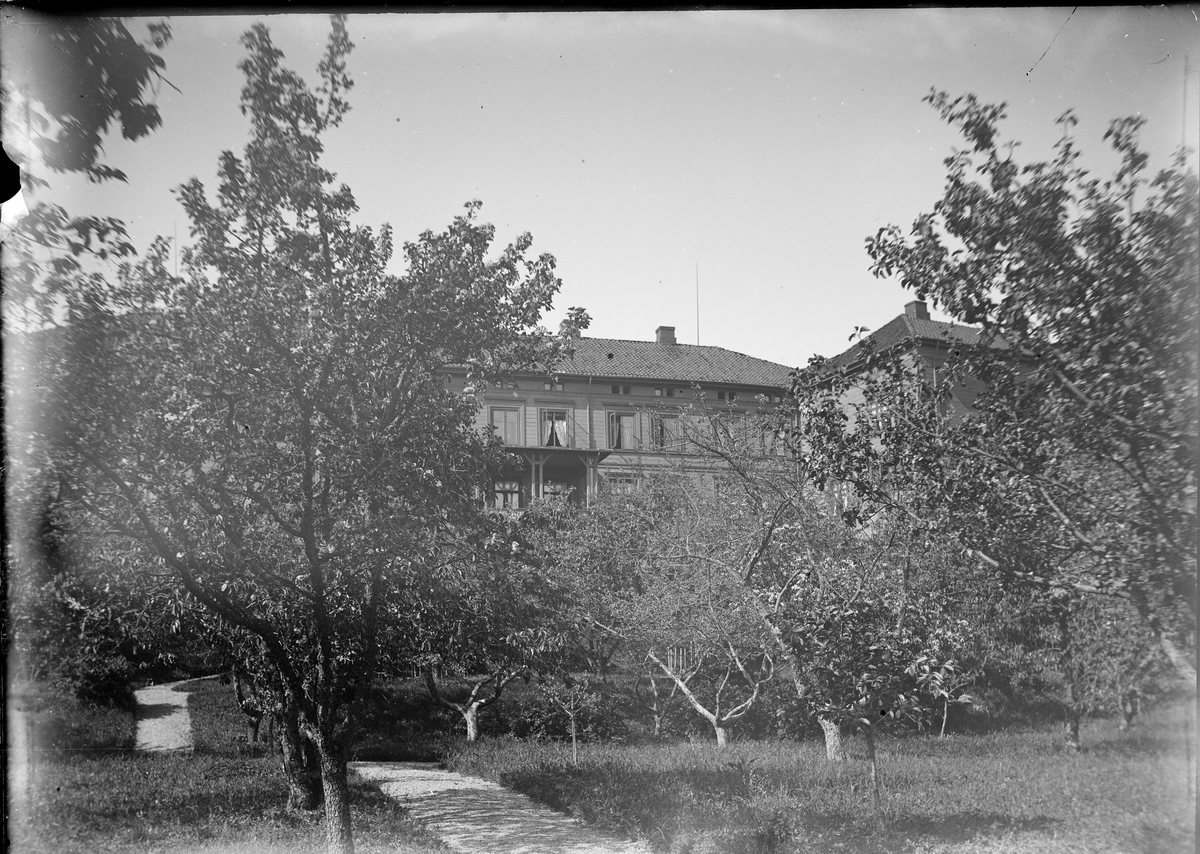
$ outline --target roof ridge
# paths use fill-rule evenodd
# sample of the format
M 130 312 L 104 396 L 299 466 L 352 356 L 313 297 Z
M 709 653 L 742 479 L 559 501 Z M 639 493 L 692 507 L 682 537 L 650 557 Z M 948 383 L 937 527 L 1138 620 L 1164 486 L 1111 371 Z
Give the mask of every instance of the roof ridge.
M 668 347 L 684 347 L 712 349 L 720 349 L 729 352 L 739 352 L 715 345 L 692 344 L 684 342 L 676 342 L 672 344 L 667 344 L 653 340 L 613 338 L 593 336 L 584 336 L 580 335 L 580 340 L 602 341 L 612 341 L 616 342 L 653 345 L 658 345 Z
M 682 342 L 667 344 L 651 340 L 611 338 L 594 336 L 581 336 L 579 340 L 598 341 L 609 341 L 623 343 L 641 344 L 677 348 L 683 347 L 710 350 L 717 350 L 743 357 L 788 367 L 788 365 L 759 357 L 718 345 L 693 344 Z

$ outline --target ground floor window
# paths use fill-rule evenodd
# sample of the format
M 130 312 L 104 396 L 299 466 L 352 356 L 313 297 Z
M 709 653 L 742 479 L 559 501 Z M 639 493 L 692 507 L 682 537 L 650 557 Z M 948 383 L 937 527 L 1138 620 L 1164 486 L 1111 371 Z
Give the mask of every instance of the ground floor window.
M 521 505 L 521 485 L 519 481 L 513 480 L 503 480 L 494 482 L 493 489 L 493 504 L 496 508 L 505 509 L 519 509 Z
M 637 487 L 637 481 L 635 477 L 626 475 L 610 475 L 605 478 L 605 485 L 609 492 L 627 494 L 635 491 Z
M 574 488 L 571 484 L 559 481 L 551 480 L 544 480 L 542 489 L 544 497 L 556 496 L 566 498 L 570 496 Z

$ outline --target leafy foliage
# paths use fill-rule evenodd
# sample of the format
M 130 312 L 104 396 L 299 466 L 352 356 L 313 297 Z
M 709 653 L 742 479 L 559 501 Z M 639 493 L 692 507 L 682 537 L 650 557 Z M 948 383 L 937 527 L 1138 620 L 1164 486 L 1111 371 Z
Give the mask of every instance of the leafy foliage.
M 1107 134 L 1121 161 L 1111 180 L 1094 179 L 1080 166 L 1069 112 L 1059 120 L 1064 132 L 1052 161 L 1018 164 L 998 131 L 1005 107 L 933 92 L 927 99 L 970 143 L 947 159 L 948 178 L 943 198 L 905 234 L 893 225 L 866 241 L 876 276 L 897 276 L 904 286 L 966 323 L 980 324 L 979 334 L 950 336 L 942 345 L 947 361 L 923 357 L 919 342 L 885 351 L 864 350 L 860 363 L 839 372 L 818 361 L 797 377 L 793 395 L 802 425 L 792 441 L 828 482 L 848 485 L 865 508 L 886 506 L 965 548 L 1005 577 L 1041 588 L 1119 597 L 1130 601 L 1178 669 L 1194 681 L 1194 665 L 1187 652 L 1194 638 L 1196 591 L 1196 433 L 1198 183 L 1180 154 L 1171 168 L 1147 180 L 1147 159 L 1136 143 L 1141 120 L 1116 120 Z M 952 391 L 983 383 L 970 412 L 946 418 Z
M 17 9 L 9 12 L 4 43 L 4 111 L 13 122 L 12 113 L 22 114 L 33 127 L 43 163 L 54 171 L 84 172 L 91 180 L 126 179 L 123 172 L 101 163 L 102 140 L 112 122 L 118 121 L 123 138 L 137 141 L 161 125 L 161 116 L 152 99 L 163 79 L 164 59 L 156 52 L 169 44 L 172 30 L 165 20 L 148 21 L 146 38 L 137 39 L 122 20 L 114 18 L 44 16 Z
M 392 233 L 353 224 L 354 196 L 321 164 L 322 136 L 340 123 L 348 108 L 346 58 L 352 47 L 342 20 L 334 17 L 316 91 L 286 68 L 264 25 L 245 33 L 243 107 L 252 134 L 242 156 L 221 155 L 215 201 L 197 179 L 178 189 L 196 244 L 184 254 L 184 278 L 167 272 L 161 243 L 140 262 L 122 267 L 117 304 L 133 308 L 114 317 L 111 302 L 82 302 L 76 327 L 94 331 L 87 384 L 38 404 L 74 484 L 69 500 L 114 535 L 135 544 L 147 561 L 222 620 L 256 638 L 300 729 L 320 755 L 331 848 L 351 850 L 344 756 L 356 728 L 356 710 L 375 674 L 380 635 L 391 598 L 412 575 L 436 562 L 442 544 L 479 518 L 476 493 L 501 451 L 471 427 L 478 400 L 446 388 L 445 369 L 466 364 L 478 382 L 555 356 L 587 318 L 575 310 L 559 338 L 535 325 L 560 285 L 551 256 L 527 258 L 528 234 L 492 257 L 493 227 L 478 223 L 476 201 L 442 233 L 427 232 L 403 247 L 408 269 L 401 277 L 388 273 Z

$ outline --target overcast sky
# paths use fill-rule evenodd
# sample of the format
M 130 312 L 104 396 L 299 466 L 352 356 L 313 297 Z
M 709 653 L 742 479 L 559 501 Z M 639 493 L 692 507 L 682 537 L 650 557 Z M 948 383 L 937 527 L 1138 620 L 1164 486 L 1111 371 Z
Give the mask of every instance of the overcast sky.
M 1005 133 L 1023 142 L 1018 158 L 1047 159 L 1059 132 L 1053 120 L 1068 107 L 1078 112 L 1078 143 L 1097 170 L 1112 166 L 1102 136 L 1111 118 L 1139 114 L 1149 119 L 1142 139 L 1155 169 L 1165 165 L 1183 137 L 1196 148 L 1200 57 L 1200 7 L 1166 8 L 508 14 L 386 14 L 350 16 L 352 112 L 328 141 L 325 164 L 355 191 L 363 224 L 392 223 L 399 241 L 446 226 L 468 200 L 477 198 L 504 243 L 529 230 L 536 251 L 554 254 L 563 284 L 551 325 L 568 305 L 586 306 L 594 319 L 588 335 L 650 340 L 657 325 L 673 325 L 684 344 L 697 341 L 696 281 L 699 274 L 699 341 L 791 365 L 841 351 L 856 326 L 878 328 L 901 311 L 910 294 L 870 275 L 863 239 L 890 222 L 907 226 L 939 197 L 954 135 L 921 99 L 932 87 L 1009 104 Z M 195 175 L 214 191 L 217 157 L 224 148 L 240 153 L 249 129 L 239 109 L 241 34 L 256 18 L 176 16 L 165 57 L 169 82 L 156 95 L 164 126 L 138 143 L 107 139 L 105 161 L 129 174 L 129 183 L 96 185 L 60 175 L 43 195 L 75 214 L 98 213 L 126 219 L 139 251 L 159 234 L 187 239 L 188 222 L 170 190 Z M 290 66 L 314 87 L 329 20 L 320 15 L 263 16 Z M 1191 60 L 1184 115 L 1184 54 Z

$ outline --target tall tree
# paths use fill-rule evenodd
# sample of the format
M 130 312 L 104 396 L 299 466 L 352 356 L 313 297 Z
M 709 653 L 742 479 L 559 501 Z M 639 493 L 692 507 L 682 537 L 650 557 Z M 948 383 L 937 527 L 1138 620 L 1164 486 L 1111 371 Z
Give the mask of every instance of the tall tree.
M 141 543 L 193 598 L 232 625 L 257 637 L 303 734 L 316 748 L 321 773 L 329 850 L 353 851 L 345 759 L 361 702 L 374 674 L 386 593 L 429 561 L 439 537 L 480 512 L 475 498 L 496 447 L 471 427 L 478 400 L 446 388 L 446 367 L 466 364 L 477 382 L 554 358 L 587 316 L 573 310 L 558 339 L 536 325 L 559 287 L 551 256 L 528 259 L 528 234 L 492 257 L 493 228 L 476 222 L 476 202 L 446 230 L 404 245 L 407 272 L 390 276 L 391 232 L 353 225 L 354 197 L 321 163 L 324 135 L 343 121 L 352 84 L 345 61 L 353 46 L 341 18 L 334 18 L 315 91 L 285 67 L 266 27 L 258 24 L 244 35 L 242 108 L 252 125 L 243 157 L 222 153 L 215 203 L 196 179 L 179 188 L 196 245 L 184 255 L 186 277 L 169 276 L 161 251 L 125 268 L 120 285 L 141 310 L 106 320 L 108 333 L 90 355 L 99 367 L 90 393 L 61 401 L 51 416 L 71 440 L 64 449 L 88 476 L 71 498 L 116 534 Z
M 886 503 L 927 528 L 948 534 L 996 571 L 1046 590 L 1124 598 L 1133 605 L 1181 676 L 1195 685 L 1198 285 L 1200 278 L 1200 185 L 1183 152 L 1153 179 L 1147 177 L 1148 156 L 1137 145 L 1142 119 L 1115 120 L 1106 135 L 1120 159 L 1114 175 L 1104 181 L 1083 170 L 1072 132 L 1076 120 L 1069 111 L 1058 120 L 1063 133 L 1051 161 L 1019 164 L 999 130 L 1005 107 L 934 91 L 926 99 L 968 142 L 946 159 L 947 185 L 931 213 L 919 215 L 909 233 L 890 225 L 866 241 L 876 276 L 891 277 L 960 321 L 982 329 L 977 346 L 956 342 L 951 360 L 932 377 L 927 367 L 904 361 L 896 351 L 874 353 L 865 373 L 840 376 L 818 363 L 798 377 L 795 392 L 808 443 L 830 478 L 852 485 L 861 497 Z M 941 405 L 951 384 L 972 379 L 986 383 L 972 414 L 947 422 Z M 843 406 L 853 393 L 862 402 L 849 432 Z
M 986 435 L 968 447 L 1007 474 L 1025 483 L 1038 511 L 1055 521 L 1055 544 L 1073 550 L 1074 574 L 1102 592 L 1128 598 L 1159 637 L 1165 652 L 1194 685 L 1194 664 L 1178 646 L 1193 647 L 1196 612 L 1197 381 L 1200 266 L 1200 184 L 1181 150 L 1170 167 L 1149 179 L 1148 157 L 1137 144 L 1142 117 L 1114 121 L 1105 135 L 1120 159 L 1110 180 L 1093 179 L 1081 166 L 1071 131 L 1076 121 L 1069 111 L 1058 120 L 1063 132 L 1053 161 L 1017 166 L 997 130 L 1005 109 L 932 91 L 927 100 L 971 145 L 947 159 L 948 185 L 932 216 L 919 217 L 910 239 L 889 228 L 867 243 L 877 276 L 899 275 L 902 283 L 966 322 L 982 324 L 984 340 L 957 363 L 958 374 L 972 373 L 990 383 L 979 407 Z M 1007 350 L 987 345 L 996 340 L 1007 342 Z

